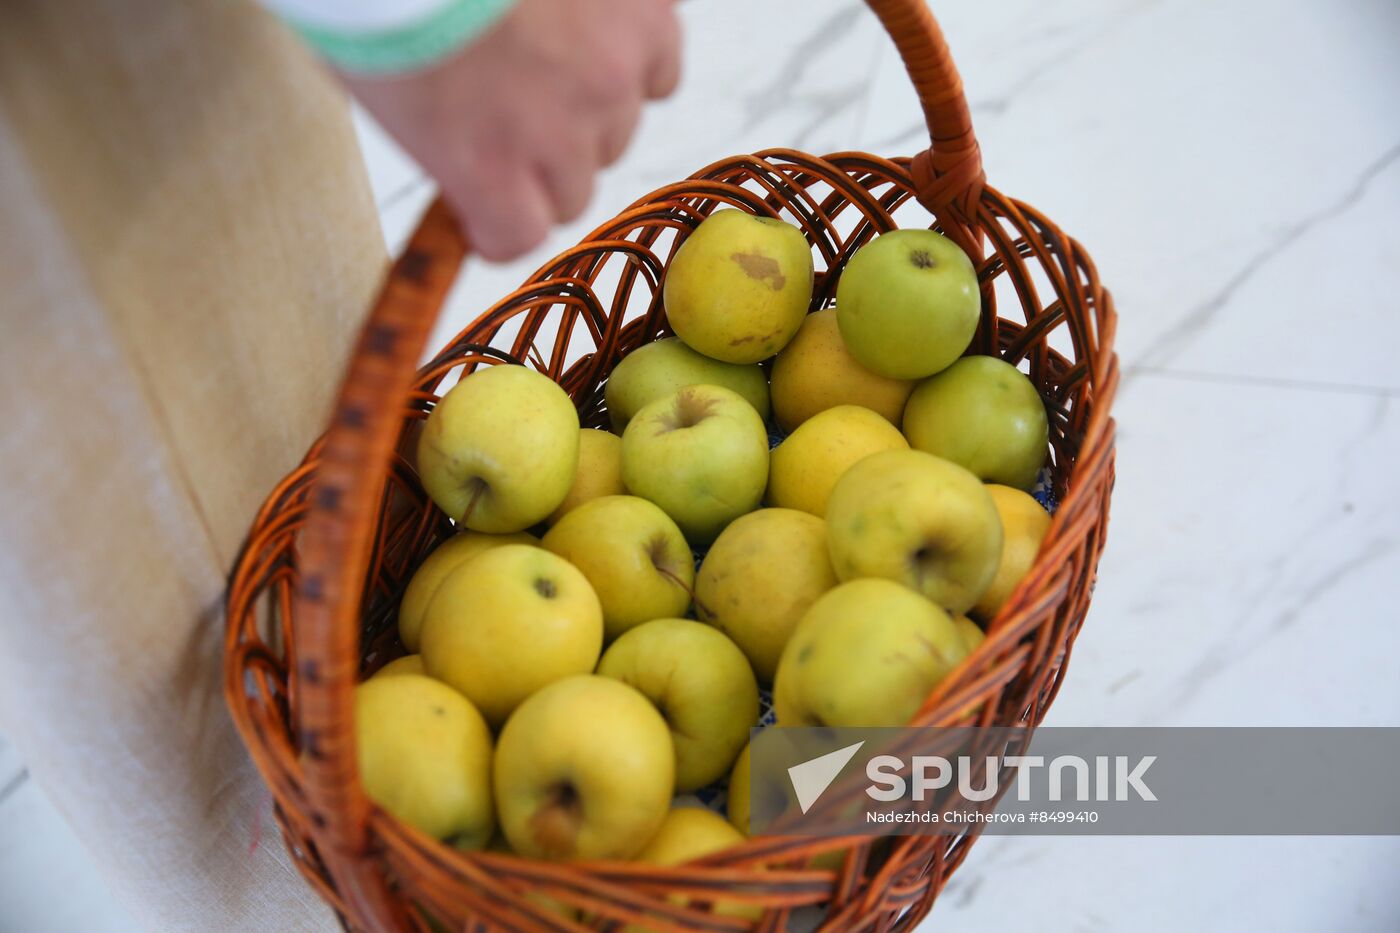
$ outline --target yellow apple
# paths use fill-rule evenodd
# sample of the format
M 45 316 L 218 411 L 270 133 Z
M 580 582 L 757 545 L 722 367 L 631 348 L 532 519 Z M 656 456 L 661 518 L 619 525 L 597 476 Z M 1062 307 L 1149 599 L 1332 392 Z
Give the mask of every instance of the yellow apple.
M 636 861 L 663 866 L 681 865 L 713 854 L 743 842 L 746 838 L 719 815 L 701 807 L 679 805 L 670 810 L 657 833 L 635 857 Z M 730 901 L 718 900 L 713 910 L 716 915 L 757 919 L 764 913 L 761 907 Z M 691 900 L 681 895 L 669 895 L 668 900 L 674 904 L 685 905 Z M 648 928 L 628 925 L 627 933 L 642 933 Z M 693 898 L 699 902 L 707 899 Z
M 706 545 L 733 519 L 756 508 L 761 500 L 768 476 L 769 455 L 766 429 L 761 418 L 741 396 L 720 386 L 688 386 L 665 398 L 651 402 L 635 415 L 623 435 L 623 478 L 630 492 L 657 504 L 675 521 L 692 545 Z
M 858 363 L 846 348 L 838 327 L 836 310 L 828 308 L 809 314 L 796 335 L 776 358 L 772 367 L 771 388 L 772 406 L 775 419 L 784 430 L 791 432 L 813 415 L 839 405 L 857 405 L 874 411 L 893 424 L 899 425 L 905 403 L 914 386 L 912 381 L 892 379 L 877 374 Z
M 743 842 L 745 837 L 723 818 L 707 809 L 684 805 L 672 807 L 658 831 L 642 850 L 635 856 L 635 860 L 663 866 L 674 866 L 698 859 Z
M 579 455 L 577 471 L 574 482 L 564 500 L 546 521 L 552 526 L 566 514 L 584 503 L 604 496 L 625 494 L 626 490 L 621 477 L 621 438 L 615 434 L 597 429 L 581 429 L 579 437 Z
M 758 785 L 753 784 L 752 741 L 739 755 L 729 776 L 726 795 L 726 815 L 729 823 L 747 837 L 754 835 L 751 818 L 754 800 L 763 800 L 760 812 L 773 816 L 783 812 L 795 801 L 792 786 L 785 771 L 771 772 L 761 775 Z M 813 868 L 839 868 L 840 852 L 834 859 L 829 852 L 814 857 L 808 864 Z
M 912 229 L 887 232 L 863 246 L 849 259 L 838 283 L 836 301 L 839 328 L 850 355 L 867 368 L 886 377 L 907 380 L 924 378 L 945 369 L 961 356 L 974 337 L 980 314 L 980 298 L 976 271 L 966 254 L 953 242 L 935 231 Z
M 581 911 L 572 905 L 533 889 L 523 894 L 524 899 L 544 909 L 555 913 L 573 922 L 581 919 Z M 504 835 L 498 831 L 486 846 L 486 850 L 511 855 L 520 855 L 511 848 Z M 442 933 L 448 933 L 445 929 Z
M 493 365 L 468 374 L 441 399 L 430 414 L 418 443 L 418 470 L 426 492 L 447 515 L 471 530 L 498 533 L 519 532 L 540 522 L 562 503 L 574 481 L 578 460 L 579 421 L 575 407 L 564 390 L 543 374 L 519 365 Z
M 663 300 L 668 321 L 682 341 L 704 355 L 730 363 L 749 364 L 771 357 L 785 346 L 800 327 L 812 298 L 813 268 L 811 248 L 800 230 L 789 223 L 732 209 L 718 211 L 706 218 L 683 242 L 670 261 L 663 284 Z
M 899 581 L 953 614 L 968 611 L 992 582 L 1000 559 L 1003 537 L 1000 519 L 990 494 L 977 478 L 958 465 L 918 450 L 899 450 L 873 454 L 849 469 L 835 485 L 827 505 L 828 538 L 834 570 L 842 581 L 871 577 Z
M 443 581 L 465 562 L 486 551 L 505 544 L 536 544 L 538 540 L 525 532 L 497 535 L 468 531 L 462 531 L 438 545 L 418 567 L 403 594 L 398 615 L 398 630 L 404 646 L 411 652 L 419 651 L 422 623 L 429 601 Z
M 613 429 L 620 434 L 637 411 L 650 402 L 668 396 L 689 385 L 718 385 L 739 393 L 766 421 L 770 408 L 768 380 L 762 368 L 756 364 L 740 365 L 713 359 L 690 348 L 677 337 L 669 337 L 644 344 L 626 355 L 611 372 L 604 388 L 604 398 Z
M 1029 378 L 1013 366 L 994 356 L 969 356 L 917 385 L 906 406 L 902 426 L 911 446 L 960 464 L 984 481 L 1030 491 L 1048 454 L 1048 418 L 1043 400 Z
M 964 640 L 949 614 L 911 590 L 887 579 L 863 579 L 841 584 L 818 600 L 803 618 L 780 659 L 774 690 L 774 708 L 778 723 L 784 726 L 889 727 L 906 725 L 934 687 L 968 653 Z
M 736 760 L 730 774 L 727 791 L 726 806 L 727 819 L 732 826 L 746 837 L 750 834 L 751 745 L 747 743 Z
M 1004 541 L 998 570 L 991 584 L 983 593 L 971 610 L 973 615 L 986 621 L 993 619 L 1016 587 L 1032 567 L 1043 540 L 1051 525 L 1051 517 L 1035 499 L 1021 490 L 1001 485 L 991 484 L 986 487 L 999 513 L 1004 531 Z
M 871 454 L 882 451 L 908 449 L 908 442 L 889 421 L 872 411 L 852 405 L 840 405 L 820 412 L 802 424 L 772 452 L 767 499 L 771 505 L 805 511 L 817 516 L 825 515 L 828 498 L 838 479 L 853 465 Z
M 667 724 L 645 696 L 620 681 L 593 675 L 578 675 L 559 680 L 541 689 L 520 705 L 499 734 L 493 771 L 501 827 L 512 849 L 524 856 L 555 860 L 632 858 L 656 833 L 668 812 L 674 783 L 674 752 Z
M 727 772 L 746 741 L 759 713 L 758 688 L 752 671 L 742 652 L 723 634 L 701 623 L 684 619 L 660 619 L 642 624 L 619 637 L 604 653 L 596 673 L 627 683 L 649 698 L 663 715 L 671 731 L 676 760 L 675 773 L 676 790 L 683 793 L 704 787 Z
M 634 626 L 658 618 L 684 615 L 690 604 L 695 572 L 692 552 L 679 528 L 656 504 L 636 496 L 608 496 L 590 501 L 563 518 L 543 539 L 543 547 L 573 563 L 589 580 L 602 606 L 606 639 L 613 639 Z
M 599 657 L 604 633 L 600 603 L 584 575 L 568 561 L 539 547 L 508 545 L 491 550 L 464 565 L 445 580 L 428 606 L 422 634 L 422 654 L 427 674 L 464 693 L 493 725 L 500 725 L 517 705 L 541 687 L 568 675 L 592 671 Z
M 776 670 L 778 659 L 793 629 L 812 602 L 837 583 L 828 552 L 824 521 L 812 515 L 785 508 L 768 508 L 739 517 L 723 531 L 708 550 L 696 579 L 696 607 L 699 618 L 727 635 L 747 657 L 761 683 L 770 683 Z
M 464 696 L 447 686 L 420 675 L 406 674 L 372 678 L 354 689 L 356 757 L 361 781 L 368 796 L 395 817 L 434 837 L 465 848 L 480 848 L 488 842 L 494 828 L 491 776 L 492 754 L 490 730 L 480 714 Z
M 985 635 L 982 629 L 971 619 L 965 615 L 960 614 L 953 617 L 954 622 L 962 636 L 968 653 L 972 653 L 985 639 Z
M 427 676 L 421 655 L 417 654 L 409 654 L 396 659 L 386 664 L 371 675 L 371 679 L 407 675 Z

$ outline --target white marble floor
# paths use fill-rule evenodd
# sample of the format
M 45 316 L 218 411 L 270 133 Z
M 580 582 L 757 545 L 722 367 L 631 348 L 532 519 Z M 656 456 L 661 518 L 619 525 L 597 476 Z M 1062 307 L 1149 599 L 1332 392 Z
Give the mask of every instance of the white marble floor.
M 992 184 L 1043 209 L 1090 248 L 1118 301 L 1125 380 L 1117 408 L 1121 445 L 1111 531 L 1094 606 L 1050 722 L 1065 725 L 1400 725 L 1395 659 L 1400 655 L 1400 365 L 1400 107 L 1400 5 L 1393 0 L 1068 0 L 935 1 L 964 75 Z M 925 926 L 979 931 L 1033 923 L 1041 931 L 1392 931 L 1400 928 L 1400 838 L 987 838 L 980 842 Z M 560 248 L 643 192 L 726 155 L 769 146 L 911 154 L 920 142 L 919 113 L 890 46 L 857 0 L 714 0 L 680 5 L 687 24 L 687 78 L 677 99 L 651 111 L 629 156 L 603 179 L 589 214 L 550 242 Z M 23 772 L 16 754 L 0 744 L 0 931 L 126 930 L 79 845 Z M 365 149 L 390 245 L 400 243 L 431 192 L 421 173 L 366 123 Z M 536 266 L 550 250 L 506 267 L 470 266 L 437 332 L 444 340 Z

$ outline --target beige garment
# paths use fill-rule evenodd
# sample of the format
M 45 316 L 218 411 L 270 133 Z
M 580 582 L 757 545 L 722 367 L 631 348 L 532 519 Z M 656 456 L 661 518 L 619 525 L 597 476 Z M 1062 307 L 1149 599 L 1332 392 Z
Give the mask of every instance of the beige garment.
M 220 693 L 221 595 L 225 575 L 263 494 L 294 464 L 322 425 L 354 329 L 383 269 L 383 242 L 343 98 L 290 36 L 248 3 L 215 0 L 8 0 L 0 9 L 0 643 L 0 725 L 135 916 L 153 930 L 290 931 L 328 928 L 334 920 L 291 866 L 271 818 L 270 801 L 232 728 Z

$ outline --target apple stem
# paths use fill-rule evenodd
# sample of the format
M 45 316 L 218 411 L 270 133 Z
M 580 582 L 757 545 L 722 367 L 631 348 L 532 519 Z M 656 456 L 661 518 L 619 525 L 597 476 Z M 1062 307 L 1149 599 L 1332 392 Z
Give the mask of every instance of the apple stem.
M 657 571 L 662 575 L 670 580 L 687 593 L 698 612 L 707 616 L 712 615 L 704 604 L 699 601 L 692 586 L 688 585 L 674 573 L 665 568 L 660 566 L 656 566 Z
M 469 501 L 459 521 L 459 523 L 465 527 L 469 527 L 468 523 L 482 495 L 485 491 L 488 485 L 485 481 L 478 477 L 470 481 L 473 488 Z

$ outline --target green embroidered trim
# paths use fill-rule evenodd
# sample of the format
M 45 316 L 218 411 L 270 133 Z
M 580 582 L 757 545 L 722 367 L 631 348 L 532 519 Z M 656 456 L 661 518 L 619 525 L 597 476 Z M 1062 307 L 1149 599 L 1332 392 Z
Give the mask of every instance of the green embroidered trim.
M 291 20 L 287 23 L 325 58 L 344 70 L 364 74 L 391 74 L 411 72 L 432 64 L 455 52 L 496 22 L 513 6 L 514 0 L 451 0 L 438 10 L 415 23 L 380 31 L 346 33 Z

